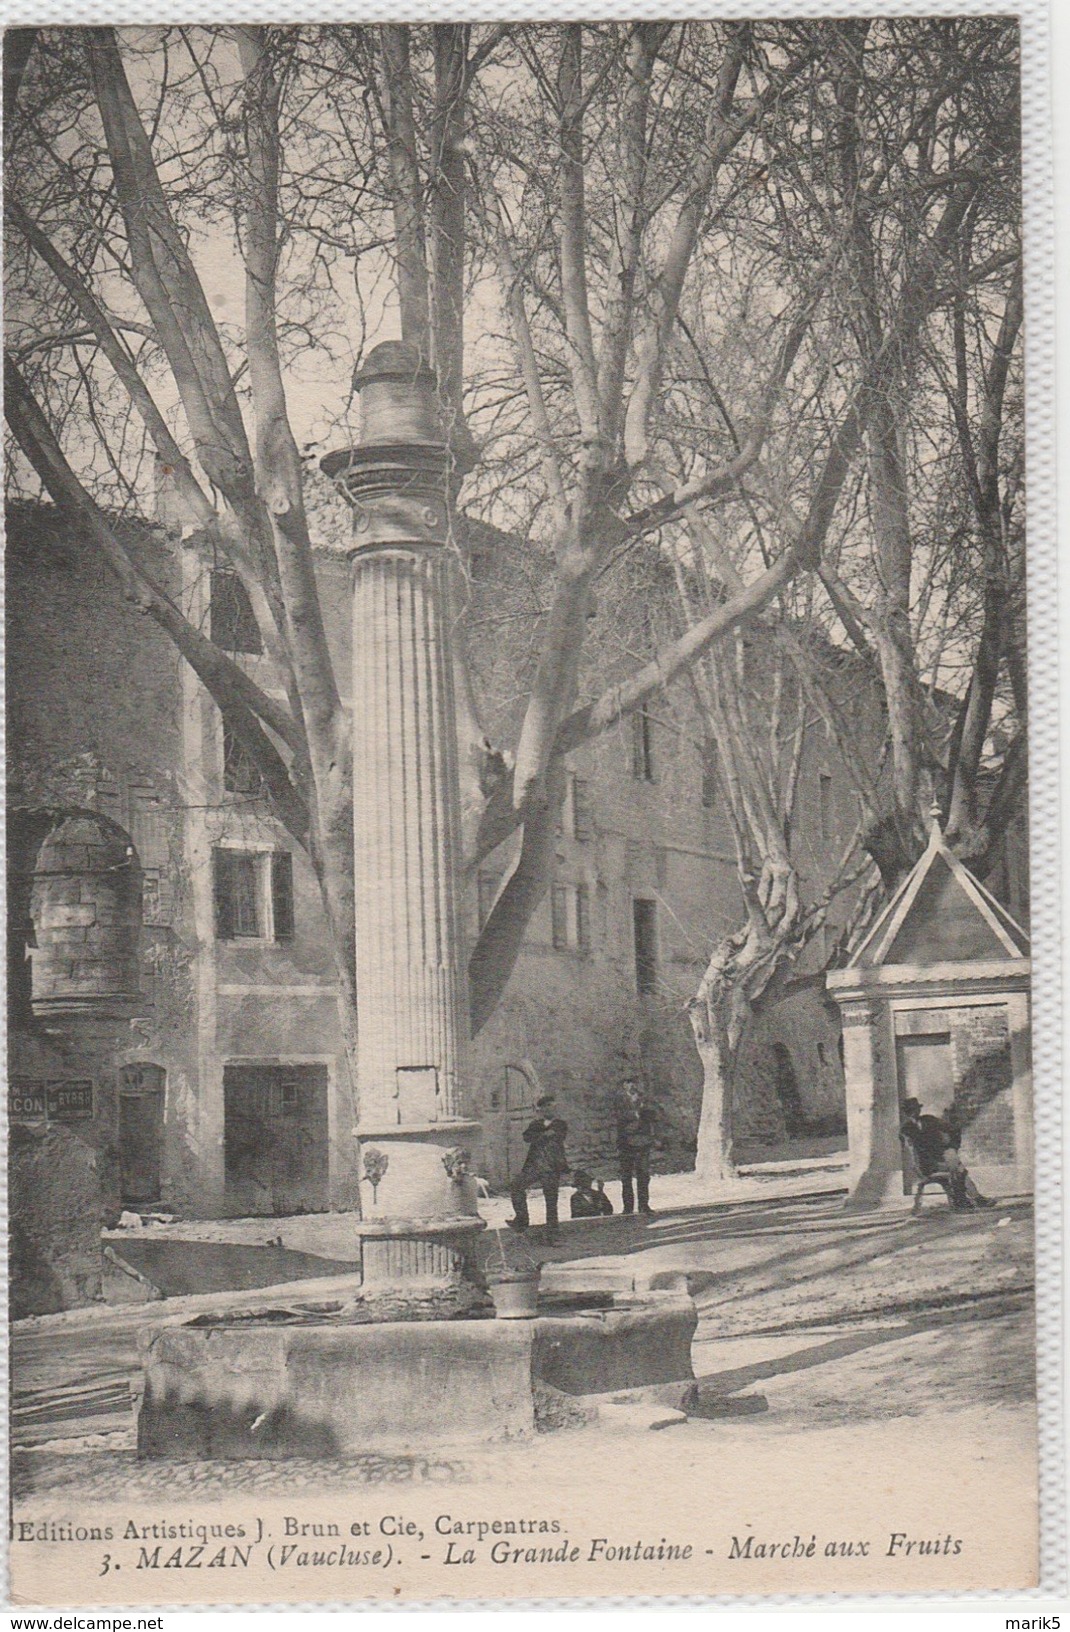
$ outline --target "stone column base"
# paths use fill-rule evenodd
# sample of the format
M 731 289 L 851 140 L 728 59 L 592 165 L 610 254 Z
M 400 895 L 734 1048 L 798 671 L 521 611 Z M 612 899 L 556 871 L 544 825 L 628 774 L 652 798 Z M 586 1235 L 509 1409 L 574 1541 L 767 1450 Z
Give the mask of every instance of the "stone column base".
M 450 1219 L 362 1221 L 360 1225 L 363 1294 L 373 1294 L 388 1290 L 448 1287 L 472 1278 L 474 1239 L 486 1226 L 481 1218 L 465 1215 Z

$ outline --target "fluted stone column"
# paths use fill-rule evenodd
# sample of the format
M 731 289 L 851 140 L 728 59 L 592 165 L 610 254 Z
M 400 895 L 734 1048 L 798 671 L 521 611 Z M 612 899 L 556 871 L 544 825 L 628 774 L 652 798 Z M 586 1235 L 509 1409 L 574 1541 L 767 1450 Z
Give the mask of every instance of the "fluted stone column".
M 460 804 L 446 552 L 452 483 L 458 473 L 445 443 L 431 373 L 410 348 L 394 342 L 374 347 L 353 380 L 361 395 L 362 429 L 357 447 L 330 455 L 322 462 L 352 507 L 353 750 L 359 1122 L 365 1217 L 361 1225 L 365 1286 L 448 1281 L 462 1272 L 473 1233 L 482 1228 L 469 1170 L 480 1128 L 467 1114 L 469 1015 L 461 900 Z

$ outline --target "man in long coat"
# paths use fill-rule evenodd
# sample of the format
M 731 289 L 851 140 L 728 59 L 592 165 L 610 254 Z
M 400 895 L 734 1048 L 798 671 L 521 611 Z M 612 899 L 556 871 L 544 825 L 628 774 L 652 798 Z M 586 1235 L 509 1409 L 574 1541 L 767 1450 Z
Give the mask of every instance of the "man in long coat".
M 528 1146 L 527 1154 L 522 1168 L 510 1191 L 515 1216 L 507 1222 L 516 1230 L 527 1230 L 530 1222 L 527 1201 L 527 1189 L 535 1187 L 542 1188 L 546 1206 L 546 1241 L 552 1243 L 558 1239 L 558 1195 L 561 1178 L 569 1166 L 565 1151 L 565 1141 L 568 1131 L 566 1122 L 553 1114 L 556 1104 L 556 1095 L 547 1094 L 537 1099 L 535 1109 L 541 1114 L 524 1129 L 523 1136 Z
M 617 1109 L 617 1145 L 622 1188 L 623 1214 L 634 1212 L 637 1191 L 639 1212 L 646 1215 L 652 1212 L 649 1199 L 651 1157 L 655 1139 L 655 1112 L 649 1101 L 633 1081 L 625 1081 Z

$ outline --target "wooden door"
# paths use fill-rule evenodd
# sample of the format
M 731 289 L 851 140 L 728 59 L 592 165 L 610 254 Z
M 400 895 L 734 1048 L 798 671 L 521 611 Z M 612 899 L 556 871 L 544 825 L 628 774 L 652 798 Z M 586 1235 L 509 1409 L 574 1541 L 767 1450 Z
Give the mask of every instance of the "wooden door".
M 124 1206 L 133 1207 L 155 1205 L 160 1201 L 164 1107 L 164 1072 L 160 1066 L 139 1064 L 124 1068 L 121 1078 L 119 1104 L 119 1149 L 121 1197 Z
M 523 1138 L 523 1131 L 534 1114 L 534 1101 L 537 1096 L 536 1085 L 532 1083 L 526 1073 L 516 1066 L 506 1065 L 506 1179 L 510 1182 L 515 1179 L 523 1165 L 527 1152 L 527 1146 Z

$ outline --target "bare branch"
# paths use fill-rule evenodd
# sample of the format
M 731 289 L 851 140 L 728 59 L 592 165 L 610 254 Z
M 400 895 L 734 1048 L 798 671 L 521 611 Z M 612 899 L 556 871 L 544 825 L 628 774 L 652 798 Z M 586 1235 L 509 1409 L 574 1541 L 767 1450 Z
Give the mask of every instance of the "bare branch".
M 257 762 L 281 820 L 301 843 L 306 842 L 310 826 L 307 805 L 294 786 L 287 768 L 259 721 L 274 729 L 284 723 L 292 736 L 293 722 L 286 722 L 275 701 L 266 695 L 236 663 L 197 629 L 133 555 L 74 474 L 22 375 L 10 360 L 5 360 L 5 412 L 17 441 L 55 503 L 76 513 L 119 581 L 130 604 L 153 617 L 193 669 L 228 718 L 234 722 Z
M 290 657 L 297 682 L 314 774 L 318 781 L 339 756 L 342 711 L 324 628 L 304 505 L 301 461 L 288 417 L 276 327 L 278 243 L 277 217 L 279 150 L 278 141 L 279 85 L 260 29 L 241 28 L 238 45 L 245 76 L 245 111 L 249 172 L 249 192 L 246 222 L 246 344 L 257 424 L 257 489 L 267 509 L 283 598 Z
M 575 23 L 564 26 L 558 77 L 560 108 L 559 136 L 562 155 L 560 179 L 562 293 L 574 393 L 587 460 L 596 468 L 601 468 L 603 432 L 591 322 L 586 269 L 587 236 L 583 147 L 582 24 Z
M 131 271 L 172 369 L 194 437 L 198 458 L 210 481 L 241 511 L 248 511 L 253 502 L 251 454 L 223 348 L 199 278 L 169 210 L 144 129 L 134 104 L 113 29 L 86 30 L 88 55 L 131 255 Z
M 430 354 L 430 296 L 427 272 L 423 190 L 418 163 L 408 25 L 386 24 L 379 29 L 383 78 L 383 107 L 385 119 L 396 236 L 396 271 L 403 339 L 428 359 Z

